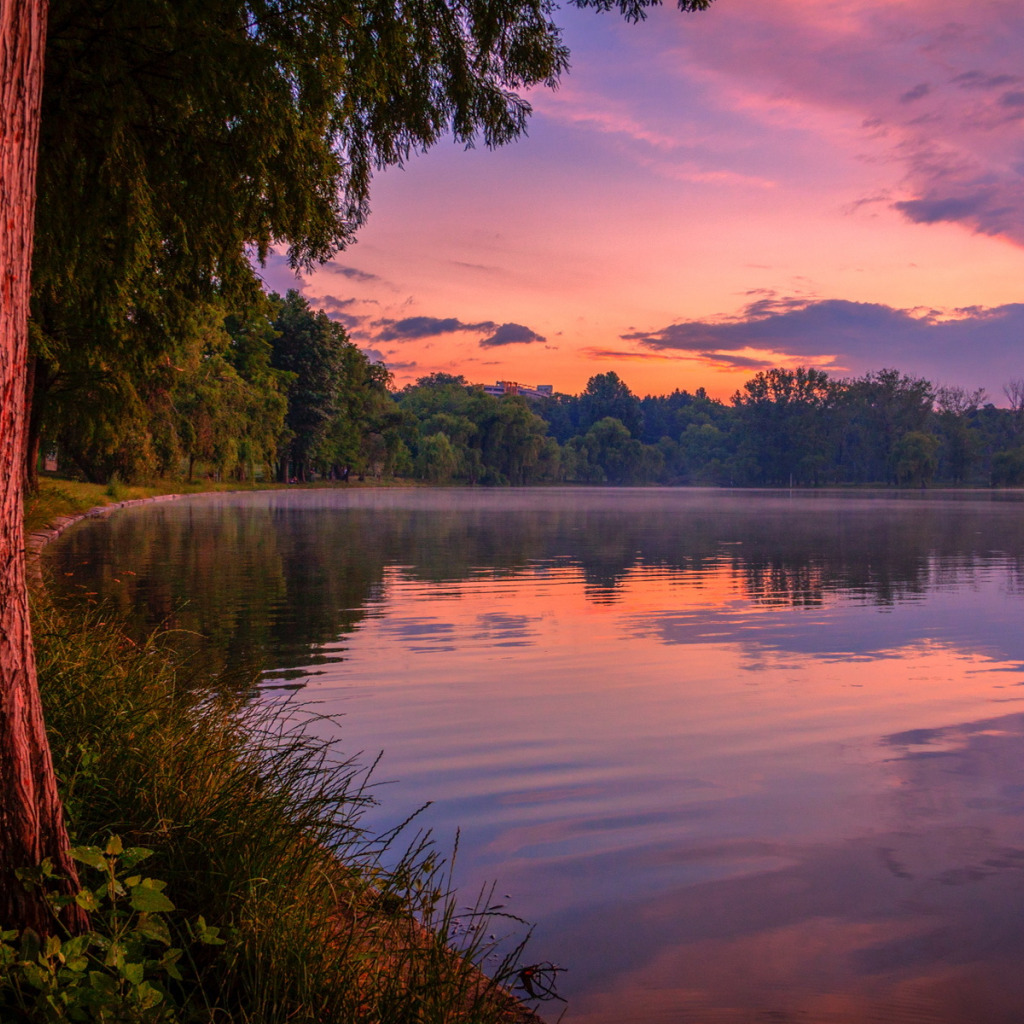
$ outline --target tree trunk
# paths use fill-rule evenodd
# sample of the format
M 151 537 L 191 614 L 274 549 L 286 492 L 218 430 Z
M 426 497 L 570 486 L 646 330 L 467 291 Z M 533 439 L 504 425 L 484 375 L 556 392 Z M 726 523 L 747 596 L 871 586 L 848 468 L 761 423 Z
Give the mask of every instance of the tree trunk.
M 46 0 L 0 0 L 0 928 L 32 928 L 43 935 L 54 931 L 54 921 L 39 890 L 27 890 L 14 876 L 18 868 L 35 867 L 48 857 L 70 892 L 77 889 L 76 871 L 68 853 L 68 843 L 38 693 L 25 578 L 22 491 L 26 419 L 27 325 L 42 68 L 46 17 Z M 87 924 L 83 912 L 73 905 L 66 913 L 66 923 L 74 930 Z

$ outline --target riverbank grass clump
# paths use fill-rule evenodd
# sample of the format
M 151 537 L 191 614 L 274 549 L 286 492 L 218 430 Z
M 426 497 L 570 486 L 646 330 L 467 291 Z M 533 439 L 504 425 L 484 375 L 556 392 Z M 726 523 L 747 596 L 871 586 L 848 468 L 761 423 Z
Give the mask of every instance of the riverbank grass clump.
M 216 688 L 160 634 L 138 643 L 96 609 L 69 613 L 42 606 L 35 623 L 41 685 L 54 756 L 84 888 L 79 898 L 90 911 L 94 933 L 83 940 L 53 939 L 46 943 L 4 932 L 0 960 L 0 1020 L 194 1021 L 287 1024 L 481 1024 L 535 1020 L 473 965 L 497 955 L 485 934 L 494 929 L 485 898 L 460 917 L 451 891 L 450 872 L 428 835 L 406 836 L 413 826 L 374 836 L 363 825 L 363 813 L 372 799 L 367 772 L 317 736 L 315 714 L 290 702 L 269 706 L 244 689 Z M 517 949 L 490 972 L 500 979 L 512 978 Z M 46 884 L 45 865 L 35 884 Z

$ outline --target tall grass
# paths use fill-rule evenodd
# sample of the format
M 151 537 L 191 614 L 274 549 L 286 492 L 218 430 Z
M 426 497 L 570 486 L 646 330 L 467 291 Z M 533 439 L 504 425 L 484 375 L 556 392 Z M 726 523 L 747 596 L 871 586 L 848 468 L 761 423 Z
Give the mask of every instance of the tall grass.
M 361 815 L 371 800 L 367 770 L 343 757 L 310 729 L 311 713 L 291 704 L 268 706 L 247 693 L 218 690 L 160 634 L 138 644 L 94 609 L 71 613 L 43 607 L 36 613 L 36 640 L 46 717 L 74 844 L 101 846 L 114 834 L 127 845 L 153 848 L 146 873 L 164 881 L 178 912 L 168 916 L 176 944 L 186 950 L 184 979 L 177 984 L 178 1019 L 245 1024 L 480 1024 L 535 1020 L 473 966 L 496 954 L 485 934 L 493 929 L 485 893 L 472 913 L 457 915 L 449 869 L 428 835 L 411 834 L 414 824 L 379 837 L 366 831 Z M 201 915 L 227 942 L 222 947 L 195 944 L 190 926 Z M 495 976 L 508 981 L 515 971 L 519 948 L 499 962 Z

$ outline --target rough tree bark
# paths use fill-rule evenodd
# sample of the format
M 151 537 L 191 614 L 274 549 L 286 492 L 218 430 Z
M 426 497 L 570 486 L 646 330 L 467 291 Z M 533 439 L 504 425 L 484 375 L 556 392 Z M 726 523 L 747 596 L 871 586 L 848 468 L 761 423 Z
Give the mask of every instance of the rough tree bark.
M 44 935 L 53 931 L 54 921 L 39 891 L 28 891 L 14 876 L 18 868 L 36 866 L 48 857 L 70 892 L 77 884 L 42 715 L 31 636 L 25 575 L 22 497 L 27 359 L 27 327 L 41 84 L 47 7 L 46 0 L 0 0 L 0 927 L 31 928 Z M 87 924 L 83 913 L 74 905 L 66 911 L 66 925 L 77 930 Z

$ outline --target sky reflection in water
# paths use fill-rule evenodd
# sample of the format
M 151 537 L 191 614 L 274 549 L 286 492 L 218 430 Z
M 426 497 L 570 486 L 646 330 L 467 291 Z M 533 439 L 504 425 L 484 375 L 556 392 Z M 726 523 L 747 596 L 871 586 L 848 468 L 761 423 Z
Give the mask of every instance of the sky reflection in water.
M 341 741 L 346 750 L 383 751 L 378 822 L 390 824 L 429 800 L 423 820 L 444 837 L 462 828 L 459 876 L 470 887 L 495 878 L 512 911 L 538 923 L 531 955 L 567 965 L 568 1022 L 869 1021 L 1018 1022 L 1024 1010 L 1024 640 L 1020 627 L 1024 573 L 1024 505 L 1004 496 L 838 496 L 675 491 L 459 491 L 395 490 L 210 497 L 132 511 L 72 532 L 47 556 L 67 585 L 101 591 L 142 625 L 160 619 L 211 635 L 224 670 L 259 668 L 270 700 L 296 685 L 324 711 L 342 713 Z

